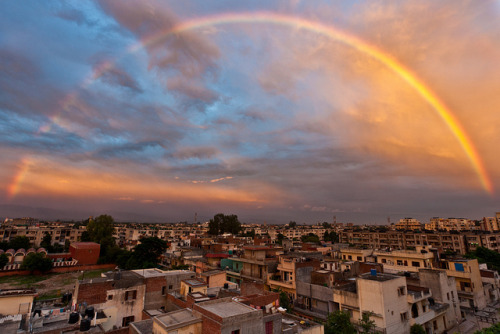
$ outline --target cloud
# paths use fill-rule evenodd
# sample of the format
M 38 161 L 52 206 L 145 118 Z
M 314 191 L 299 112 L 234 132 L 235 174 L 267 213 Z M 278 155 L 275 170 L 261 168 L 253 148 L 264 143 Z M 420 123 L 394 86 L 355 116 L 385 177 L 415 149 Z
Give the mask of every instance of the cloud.
M 94 65 L 94 72 L 93 79 L 99 79 L 108 84 L 112 85 L 116 85 L 127 88 L 136 93 L 140 93 L 143 92 L 139 85 L 137 81 L 130 76 L 125 70 L 119 68 L 114 65 L 108 66 L 107 65 L 105 69 L 101 69 L 104 65 L 99 63 Z
M 214 80 L 218 67 L 216 63 L 220 55 L 218 48 L 213 44 L 208 42 L 193 32 L 186 31 L 169 34 L 170 30 L 178 24 L 178 19 L 168 8 L 161 3 L 156 1 L 143 2 L 139 4 L 134 1 L 100 1 L 101 6 L 104 10 L 115 18 L 118 23 L 135 35 L 148 53 L 150 70 L 156 70 L 160 76 L 166 83 L 166 89 L 174 91 L 185 96 L 189 99 L 198 100 L 204 103 L 212 103 L 218 99 L 218 94 L 211 89 L 204 85 L 205 80 Z

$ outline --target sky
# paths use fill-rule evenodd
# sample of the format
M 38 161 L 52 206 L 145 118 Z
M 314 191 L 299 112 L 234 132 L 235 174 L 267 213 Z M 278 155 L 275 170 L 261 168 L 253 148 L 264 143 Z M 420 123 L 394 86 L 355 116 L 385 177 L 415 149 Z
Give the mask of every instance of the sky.
M 46 219 L 79 219 L 106 213 L 121 221 L 169 222 L 207 220 L 218 213 L 237 214 L 242 222 L 277 223 L 345 222 L 383 224 L 409 216 L 425 222 L 432 217 L 460 217 L 480 219 L 500 211 L 500 83 L 500 1 L 382 1 L 322 1 L 132 0 L 78 1 L 12 1 L 3 3 L 0 19 L 0 217 L 34 216 Z

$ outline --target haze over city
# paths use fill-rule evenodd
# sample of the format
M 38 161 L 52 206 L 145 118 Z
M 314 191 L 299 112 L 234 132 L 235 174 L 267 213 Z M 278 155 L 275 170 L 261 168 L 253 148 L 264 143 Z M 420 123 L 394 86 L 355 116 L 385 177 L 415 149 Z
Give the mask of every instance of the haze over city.
M 497 151 L 500 140 L 500 66 L 500 6 L 498 1 L 335 1 L 116 1 L 4 2 L 0 16 L 0 210 L 3 216 L 29 216 L 79 219 L 107 212 L 117 220 L 160 221 L 192 220 L 195 212 L 202 221 L 220 212 L 237 214 L 242 222 L 296 222 L 337 221 L 387 224 L 387 217 L 414 217 L 424 221 L 432 216 L 479 218 L 493 215 L 500 207 L 500 156 Z

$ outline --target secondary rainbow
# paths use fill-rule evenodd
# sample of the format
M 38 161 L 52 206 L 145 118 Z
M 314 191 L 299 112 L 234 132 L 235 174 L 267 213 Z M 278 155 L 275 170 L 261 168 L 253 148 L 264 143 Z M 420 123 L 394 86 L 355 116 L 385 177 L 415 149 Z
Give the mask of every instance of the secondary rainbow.
M 308 30 L 325 36 L 331 39 L 349 46 L 362 53 L 367 55 L 383 64 L 415 90 L 435 111 L 444 122 L 457 140 L 468 158 L 484 189 L 489 193 L 493 194 L 493 187 L 483 163 L 471 140 L 461 124 L 453 114 L 431 89 L 415 74 L 390 55 L 362 40 L 335 27 L 298 17 L 268 12 L 246 12 L 242 13 L 228 13 L 198 18 L 181 22 L 173 27 L 159 32 L 132 45 L 127 49 L 128 53 L 136 52 L 142 48 L 152 45 L 171 35 L 209 26 L 229 24 L 242 24 L 246 23 L 253 24 L 259 23 L 264 24 L 273 24 Z M 111 65 L 108 63 L 85 81 L 85 87 L 98 77 Z

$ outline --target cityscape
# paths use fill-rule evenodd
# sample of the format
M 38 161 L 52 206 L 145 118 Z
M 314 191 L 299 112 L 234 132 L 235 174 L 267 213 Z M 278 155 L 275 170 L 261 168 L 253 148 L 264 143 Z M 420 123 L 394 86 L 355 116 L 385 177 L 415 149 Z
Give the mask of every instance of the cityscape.
M 3 2 L 0 24 L 0 334 L 452 334 L 500 334 L 500 154 L 500 90 L 500 5 L 498 1 L 448 0 L 397 1 L 371 0 L 306 1 L 296 0 L 145 0 L 41 1 Z

